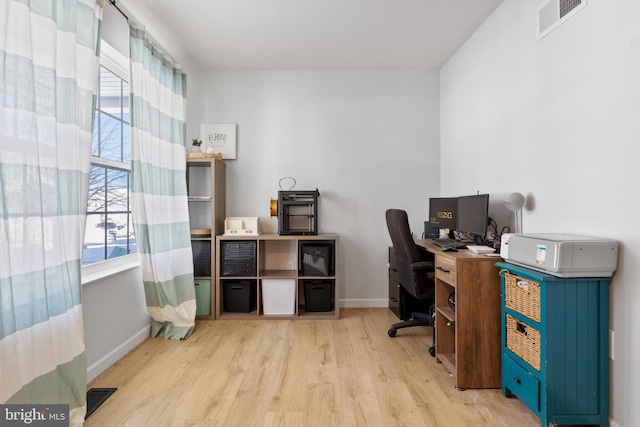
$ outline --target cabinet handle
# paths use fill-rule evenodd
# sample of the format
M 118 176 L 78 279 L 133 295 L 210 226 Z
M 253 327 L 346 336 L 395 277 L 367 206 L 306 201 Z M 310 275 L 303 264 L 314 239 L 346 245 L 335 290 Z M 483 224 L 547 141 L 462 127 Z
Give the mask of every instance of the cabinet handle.
M 439 266 L 435 268 L 445 273 L 450 273 L 450 270 L 448 270 L 442 267 Z
M 517 385 L 521 385 L 521 380 L 519 378 L 515 377 L 514 376 L 514 381 Z
M 451 326 L 455 326 L 455 321 L 449 321 L 445 324 L 450 327 Z
M 394 297 L 391 297 L 390 300 L 395 303 L 396 302 L 398 302 L 398 299 Z

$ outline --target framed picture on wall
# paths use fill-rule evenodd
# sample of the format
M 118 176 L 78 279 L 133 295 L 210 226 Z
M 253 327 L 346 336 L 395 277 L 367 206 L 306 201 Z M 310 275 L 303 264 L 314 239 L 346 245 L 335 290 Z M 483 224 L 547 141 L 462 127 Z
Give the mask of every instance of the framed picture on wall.
M 205 152 L 221 153 L 223 159 L 236 159 L 236 124 L 201 124 L 201 139 L 206 147 Z

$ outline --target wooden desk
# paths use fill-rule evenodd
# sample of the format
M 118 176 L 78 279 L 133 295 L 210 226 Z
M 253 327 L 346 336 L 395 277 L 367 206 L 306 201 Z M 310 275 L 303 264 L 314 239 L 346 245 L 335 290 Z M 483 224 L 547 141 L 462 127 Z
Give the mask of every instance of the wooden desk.
M 455 378 L 455 387 L 459 389 L 474 388 L 501 388 L 501 323 L 500 315 L 501 305 L 499 268 L 494 264 L 503 260 L 498 257 L 489 257 L 462 250 L 455 252 L 444 252 L 430 240 L 418 239 L 416 243 L 434 255 L 436 272 L 435 294 L 436 316 L 436 357 Z M 455 310 L 448 305 L 449 296 L 455 293 Z

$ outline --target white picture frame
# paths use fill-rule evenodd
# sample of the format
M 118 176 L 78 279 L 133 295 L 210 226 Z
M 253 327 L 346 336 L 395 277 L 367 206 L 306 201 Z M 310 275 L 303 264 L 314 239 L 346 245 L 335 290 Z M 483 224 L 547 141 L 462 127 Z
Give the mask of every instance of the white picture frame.
M 206 147 L 203 151 L 206 152 L 221 153 L 223 159 L 236 159 L 236 124 L 201 124 L 200 132 L 201 136 L 200 137 Z

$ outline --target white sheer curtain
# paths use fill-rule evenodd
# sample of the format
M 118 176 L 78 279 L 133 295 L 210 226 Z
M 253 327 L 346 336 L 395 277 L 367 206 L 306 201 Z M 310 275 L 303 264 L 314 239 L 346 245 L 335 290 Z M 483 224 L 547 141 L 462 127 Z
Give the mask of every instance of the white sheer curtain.
M 86 360 L 81 303 L 81 263 L 86 210 L 95 90 L 98 67 L 98 46 L 104 0 L 32 1 L 0 0 L 0 402 L 10 404 L 69 404 L 71 425 L 83 425 L 86 409 Z
M 132 179 L 132 210 L 138 248 L 141 262 L 147 309 L 152 316 L 152 336 L 162 336 L 173 339 L 185 339 L 190 336 L 195 326 L 196 305 L 186 183 L 186 152 L 185 148 L 186 120 L 186 76 L 149 36 L 143 28 L 130 21 L 130 56 Z

